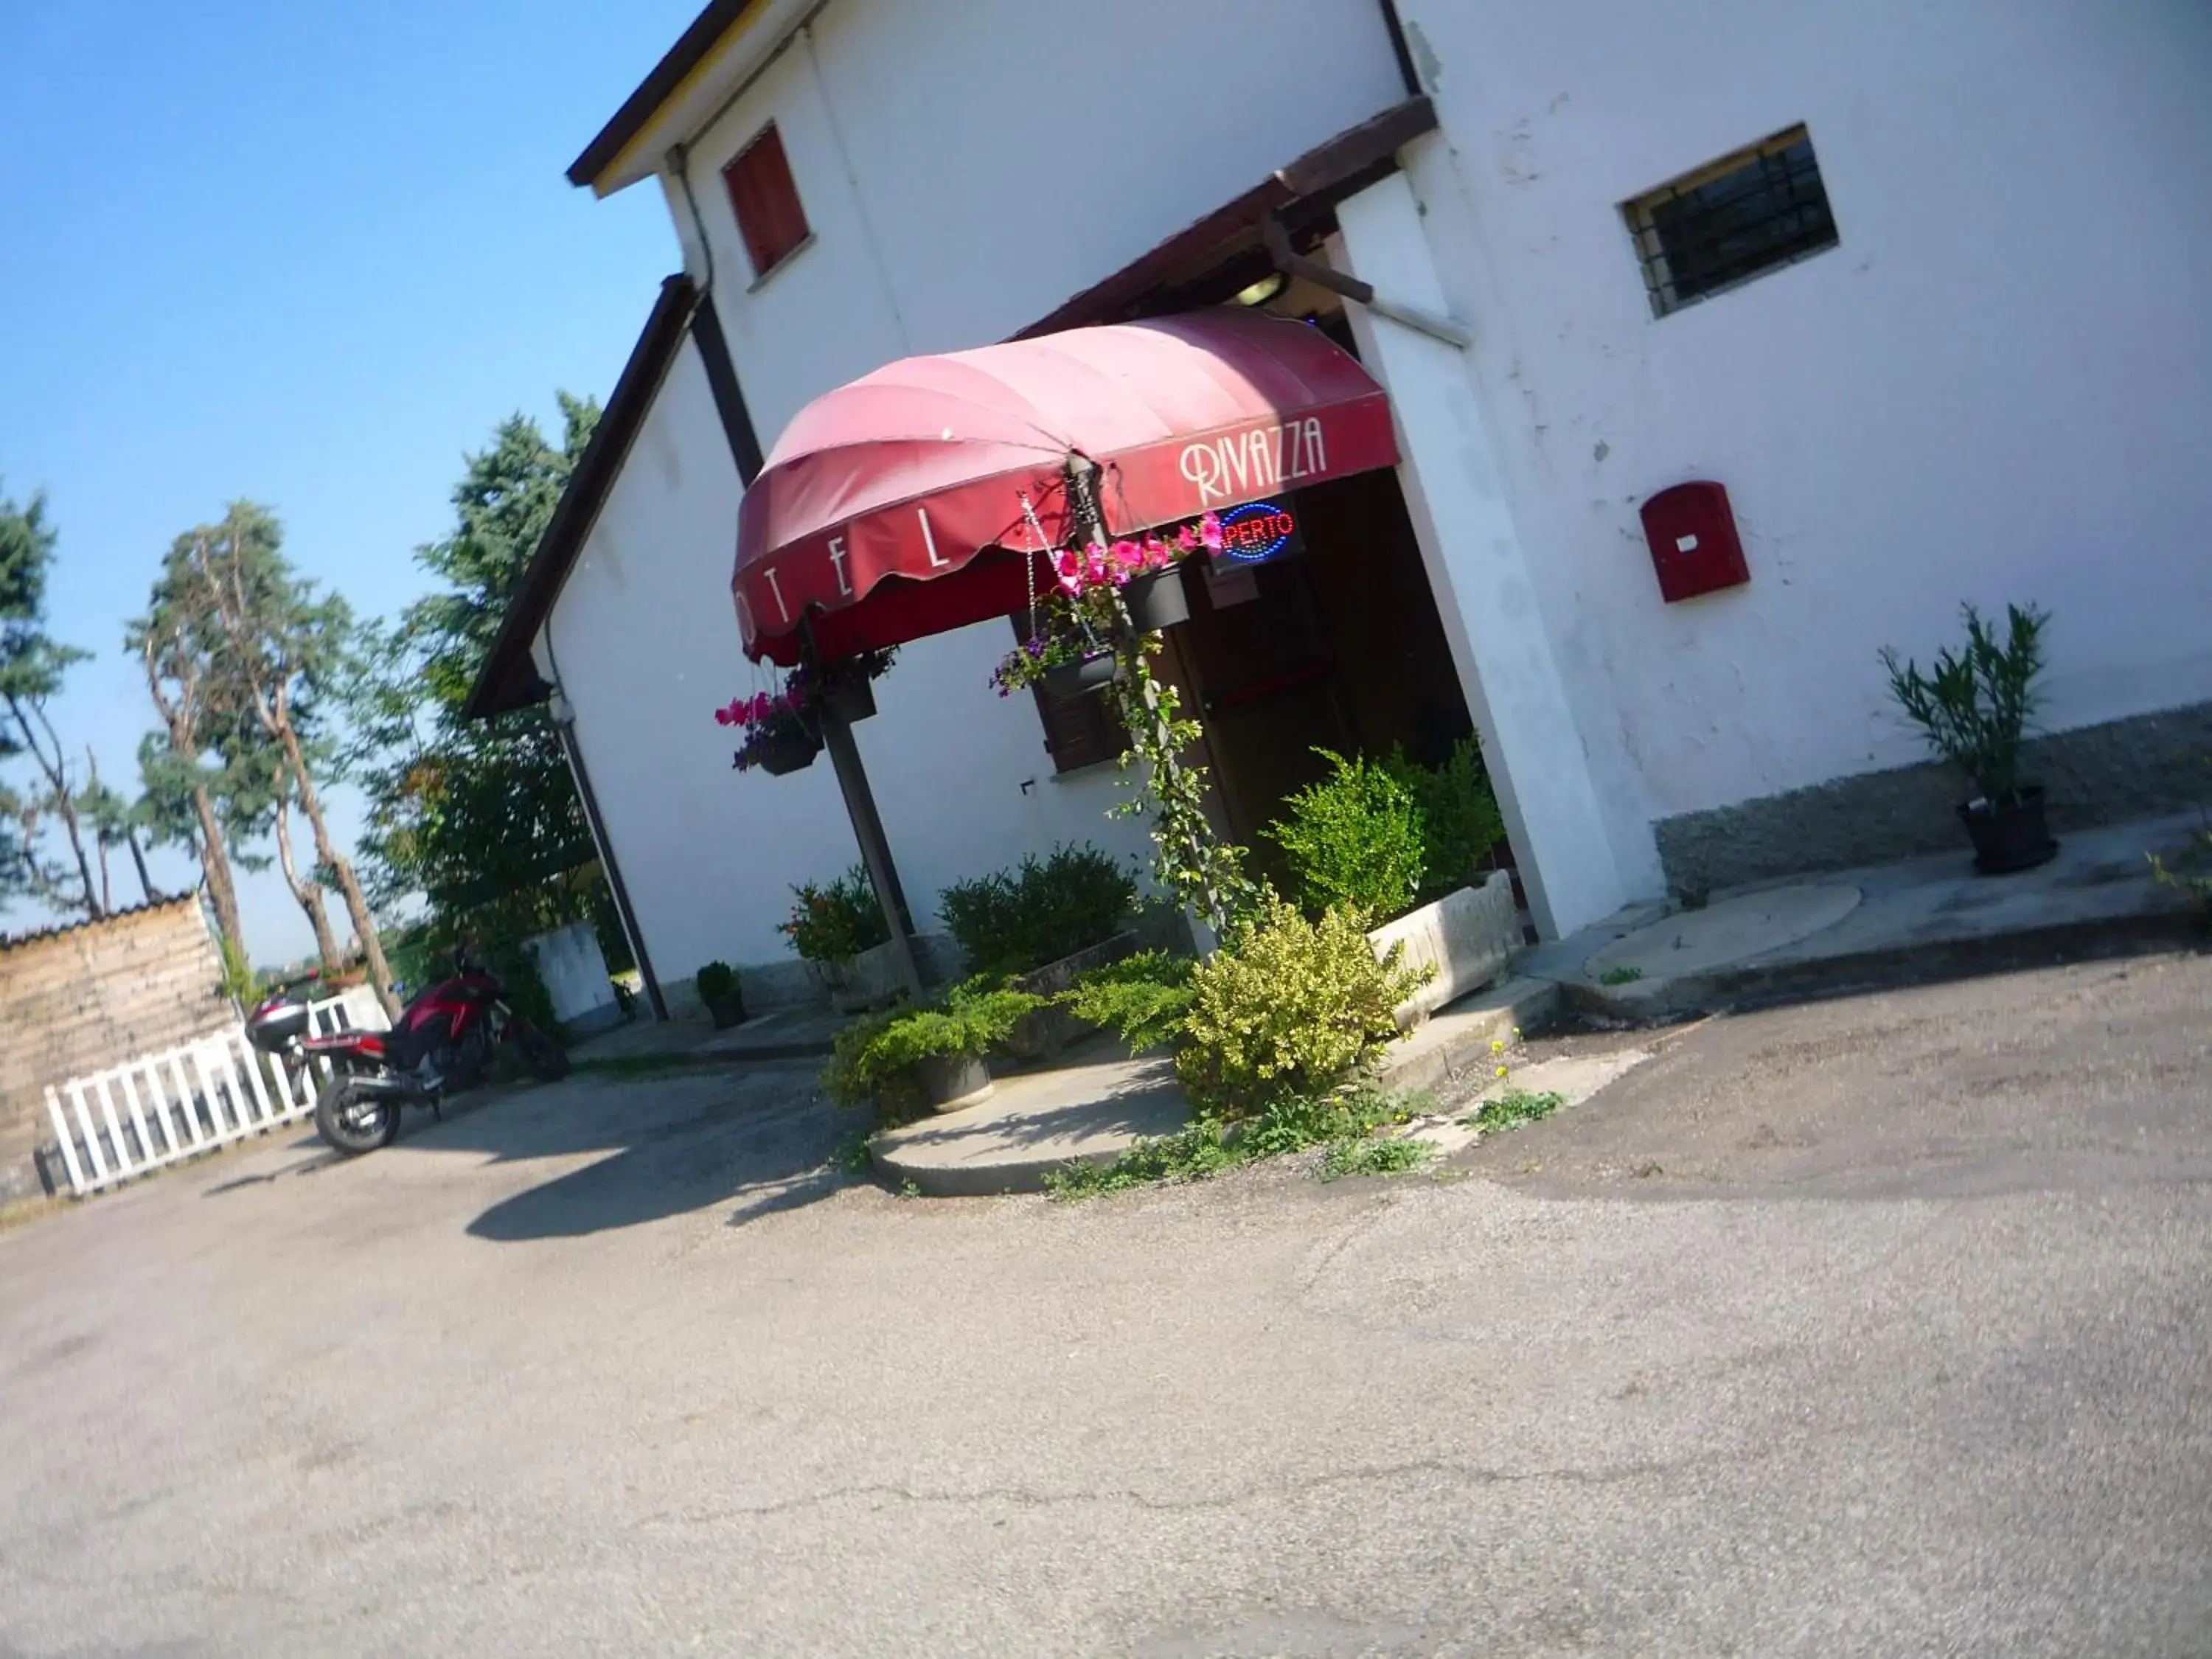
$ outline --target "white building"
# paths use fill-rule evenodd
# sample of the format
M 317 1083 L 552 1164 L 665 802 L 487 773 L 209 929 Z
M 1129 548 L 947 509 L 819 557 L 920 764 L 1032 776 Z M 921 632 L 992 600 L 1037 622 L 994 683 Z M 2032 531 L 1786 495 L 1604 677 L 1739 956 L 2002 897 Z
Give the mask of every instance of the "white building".
M 1261 222 L 1273 215 L 1297 251 L 1372 286 L 1371 307 L 1301 276 L 1263 302 L 1339 332 L 1392 398 L 1405 459 L 1396 474 L 1323 486 L 1299 505 L 1309 551 L 1255 603 L 1186 623 L 1176 661 L 1202 702 L 1231 827 L 1249 836 L 1318 743 L 1378 746 L 1472 722 L 1482 733 L 1537 925 L 1569 932 L 1640 897 L 1954 844 L 1956 783 L 1933 773 L 1887 702 L 1879 647 L 1922 655 L 1955 637 L 1960 602 L 2038 601 L 2055 613 L 2042 768 L 2062 827 L 2193 799 L 2212 749 L 2212 316 L 2200 295 L 2212 252 L 2212 12 L 2190 0 L 1869 0 L 1854 6 L 1472 0 L 1127 0 L 1115 7 L 884 0 L 714 0 L 569 172 L 602 194 L 653 181 L 666 197 L 683 256 L 477 692 L 486 709 L 561 688 L 611 860 L 659 977 L 681 981 L 707 959 L 772 960 L 791 884 L 849 865 L 854 843 L 831 771 L 735 775 L 711 708 L 752 685 L 728 597 L 741 473 L 808 399 L 895 358 L 1247 297 L 1273 268 Z M 1140 827 L 1103 817 L 1120 781 L 1111 766 L 1056 773 L 1034 708 L 985 684 L 1012 631 L 984 625 L 908 647 L 857 734 L 915 909 L 947 882 L 1070 838 L 1135 851 Z M 1694 479 L 1725 486 L 1748 580 L 1674 604 L 1663 599 L 1639 511 L 1656 493 Z

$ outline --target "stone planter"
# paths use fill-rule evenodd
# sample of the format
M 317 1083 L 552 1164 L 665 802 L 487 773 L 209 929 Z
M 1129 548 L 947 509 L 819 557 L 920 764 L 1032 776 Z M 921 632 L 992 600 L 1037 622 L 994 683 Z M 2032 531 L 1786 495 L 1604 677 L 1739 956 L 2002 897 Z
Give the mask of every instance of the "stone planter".
M 858 1012 L 890 1006 L 903 991 L 890 945 L 885 942 L 842 963 L 811 963 L 807 965 L 822 997 L 835 1012 Z M 940 984 L 956 978 L 959 971 L 958 949 L 948 934 L 916 935 L 914 943 L 919 967 L 926 984 Z
M 1052 1059 L 1068 1045 L 1099 1033 L 1100 1028 L 1080 1020 L 1064 1008 L 1048 1007 L 1024 1016 L 1016 1025 L 1007 1042 L 1008 1052 L 1018 1060 L 1028 1061 Z M 1137 933 L 1126 930 L 1084 950 L 1040 968 L 1014 981 L 1016 988 L 1042 996 L 1054 996 L 1068 990 L 1080 974 L 1133 955 L 1139 945 Z
M 1368 933 L 1379 961 L 1395 944 L 1404 945 L 1401 963 L 1408 967 L 1432 966 L 1436 970 L 1431 980 L 1395 1011 L 1401 1029 L 1410 1029 L 1441 1008 L 1500 977 L 1512 956 L 1523 945 L 1510 873 L 1494 871 L 1480 884 L 1461 889 Z
M 915 1073 L 933 1109 L 939 1113 L 956 1111 L 991 1097 L 994 1087 L 987 1062 L 980 1056 L 961 1054 L 929 1058 L 915 1062 Z

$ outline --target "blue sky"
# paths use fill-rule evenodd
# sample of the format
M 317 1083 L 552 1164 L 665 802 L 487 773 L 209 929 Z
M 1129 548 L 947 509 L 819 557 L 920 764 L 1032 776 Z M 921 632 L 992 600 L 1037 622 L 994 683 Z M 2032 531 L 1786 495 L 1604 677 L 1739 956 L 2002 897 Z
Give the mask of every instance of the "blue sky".
M 135 749 L 153 711 L 120 641 L 171 538 L 244 495 L 276 509 L 295 562 L 371 614 L 390 614 L 424 588 L 411 550 L 446 531 L 464 456 L 518 408 L 556 428 L 555 388 L 605 397 L 678 248 L 657 191 L 641 186 L 605 203 L 567 185 L 562 169 L 690 20 L 700 0 L 549 4 L 512 0 L 383 0 L 376 6 L 225 1 L 185 8 L 143 0 L 0 0 L 0 161 L 9 184 L 0 218 L 0 489 L 18 499 L 43 488 L 60 536 L 51 614 L 57 635 L 95 652 L 55 709 L 70 740 L 97 748 L 105 777 L 135 787 Z M 257 960 L 283 961 L 312 948 L 306 921 L 274 872 L 246 880 L 245 922 Z M 156 882 L 186 879 L 180 859 L 157 869 Z M 0 929 L 38 919 L 20 908 L 0 917 Z

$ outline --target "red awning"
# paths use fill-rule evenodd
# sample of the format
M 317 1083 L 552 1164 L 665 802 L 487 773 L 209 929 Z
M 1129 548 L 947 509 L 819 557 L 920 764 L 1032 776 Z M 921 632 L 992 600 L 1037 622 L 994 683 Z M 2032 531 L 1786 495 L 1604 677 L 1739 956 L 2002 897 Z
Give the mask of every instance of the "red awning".
M 891 645 L 1017 611 L 1026 601 L 1024 553 L 1040 550 L 1024 500 L 1050 548 L 1071 544 L 1078 534 L 1067 503 L 1066 468 L 1072 456 L 1097 463 L 1107 530 L 1128 533 L 1398 462 L 1386 394 L 1357 362 L 1311 325 L 1229 309 L 1066 332 L 892 364 L 813 401 L 792 421 L 742 501 L 732 592 L 747 653 L 788 665 L 799 656 L 801 618 L 812 612 L 817 647 L 826 658 Z

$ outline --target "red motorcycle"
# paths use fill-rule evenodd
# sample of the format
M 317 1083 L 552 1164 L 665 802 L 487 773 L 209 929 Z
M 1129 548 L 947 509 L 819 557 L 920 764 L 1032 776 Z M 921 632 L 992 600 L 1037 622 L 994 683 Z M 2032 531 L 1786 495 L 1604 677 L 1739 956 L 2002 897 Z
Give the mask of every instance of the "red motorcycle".
M 428 988 L 409 1003 L 390 1031 L 345 1030 L 322 1036 L 308 1035 L 308 1005 L 295 992 L 282 992 L 256 1007 L 247 1019 L 248 1036 L 257 1048 L 277 1057 L 297 1077 L 312 1056 L 327 1062 L 331 1076 L 318 1095 L 314 1113 L 317 1129 L 325 1141 L 346 1157 L 358 1156 L 387 1145 L 397 1136 L 403 1104 L 426 1106 L 441 1117 L 442 1096 L 479 1082 L 499 1050 L 510 1048 L 532 1076 L 547 1082 L 566 1076 L 570 1063 L 556 1041 L 514 1009 L 507 988 L 489 969 L 460 957 L 452 977 Z

